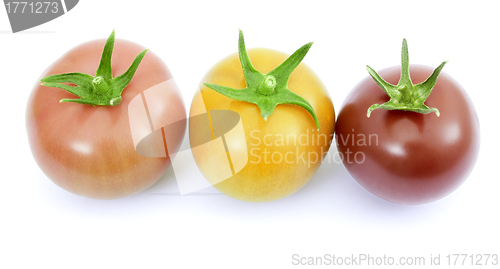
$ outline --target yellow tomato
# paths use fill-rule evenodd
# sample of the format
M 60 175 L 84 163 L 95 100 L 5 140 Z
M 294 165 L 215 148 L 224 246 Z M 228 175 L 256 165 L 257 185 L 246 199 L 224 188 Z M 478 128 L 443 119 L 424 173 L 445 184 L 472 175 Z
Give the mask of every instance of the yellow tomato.
M 230 110 L 240 114 L 246 146 L 237 145 L 241 140 L 225 137 L 226 149 L 233 149 L 224 156 L 207 150 L 192 150 L 194 158 L 204 177 L 219 191 L 229 196 L 243 201 L 262 202 L 276 200 L 293 194 L 305 185 L 314 175 L 328 151 L 333 138 L 335 119 L 334 107 L 325 86 L 311 69 L 301 62 L 288 79 L 288 89 L 307 100 L 315 111 L 319 124 L 319 131 L 309 111 L 299 106 L 286 104 L 277 105 L 274 111 L 266 120 L 262 117 L 258 106 L 252 103 L 234 100 L 219 93 L 203 85 L 203 83 L 211 83 L 241 89 L 247 87 L 238 54 L 234 54 L 227 57 L 211 68 L 202 80 L 199 91 L 194 96 L 190 112 L 190 117 L 207 112 L 209 119 L 213 110 Z M 256 70 L 266 74 L 282 63 L 289 55 L 270 49 L 259 48 L 248 50 L 249 58 Z M 191 145 L 200 144 L 206 134 L 196 121 L 190 121 L 189 129 Z M 232 171 L 232 176 L 220 182 L 221 174 L 218 164 L 227 163 L 228 157 Z M 243 156 L 248 157 L 246 164 L 241 170 L 235 172 L 235 160 L 231 160 L 232 156 Z M 210 118 L 212 138 L 215 138 L 211 119 Z

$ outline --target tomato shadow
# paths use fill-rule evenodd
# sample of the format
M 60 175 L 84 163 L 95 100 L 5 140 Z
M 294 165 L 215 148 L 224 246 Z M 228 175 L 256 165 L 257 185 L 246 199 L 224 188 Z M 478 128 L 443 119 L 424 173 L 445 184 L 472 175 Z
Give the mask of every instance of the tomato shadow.
M 399 227 L 403 226 L 414 227 L 426 221 L 432 221 L 437 218 L 441 218 L 441 213 L 448 207 L 452 206 L 448 201 L 442 200 L 428 204 L 418 205 L 408 205 L 396 204 L 382 199 L 366 190 L 352 177 L 344 166 L 340 161 L 328 162 L 324 162 L 313 178 L 304 188 L 288 198 L 283 199 L 283 203 L 297 203 L 309 210 L 308 214 L 321 215 L 328 215 L 336 219 L 357 224 L 361 226 L 370 225 L 378 225 L 385 227 L 395 226 Z M 335 155 L 338 151 L 334 146 L 329 153 Z

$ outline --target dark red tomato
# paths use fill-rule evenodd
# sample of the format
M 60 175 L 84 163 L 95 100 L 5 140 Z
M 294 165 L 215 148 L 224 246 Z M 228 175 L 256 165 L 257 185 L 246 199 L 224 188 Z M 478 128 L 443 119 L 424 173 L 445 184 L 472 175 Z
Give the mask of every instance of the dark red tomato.
M 336 132 L 339 153 L 343 159 L 343 163 L 353 178 L 369 191 L 382 198 L 395 203 L 408 204 L 420 204 L 432 202 L 449 194 L 461 185 L 468 176 L 476 162 L 479 149 L 479 123 L 475 109 L 470 99 L 464 90 L 455 80 L 445 73 L 441 73 L 434 88 L 426 101 L 426 105 L 437 108 L 441 114 L 438 118 L 435 113 L 423 114 L 408 111 L 376 109 L 367 118 L 367 109 L 374 104 L 381 104 L 389 101 L 389 97 L 375 82 L 372 78 L 368 77 L 355 86 L 346 99 L 337 119 Z M 421 83 L 433 73 L 433 67 L 410 65 L 411 78 L 414 84 Z M 397 66 L 379 71 L 380 76 L 391 84 L 397 84 L 400 77 L 401 67 Z
M 131 134 L 131 128 L 129 124 L 128 107 L 131 100 L 145 90 L 162 82 L 172 79 L 172 75 L 161 59 L 149 50 L 144 57 L 131 81 L 124 89 L 121 103 L 116 106 L 94 106 L 68 102 L 60 103 L 61 98 L 75 99 L 75 96 L 61 89 L 40 85 L 39 79 L 31 94 L 27 107 L 26 120 L 29 143 L 36 162 L 46 175 L 59 186 L 75 194 L 100 199 L 114 199 L 140 192 L 153 184 L 164 174 L 170 163 L 170 158 L 157 158 L 141 156 L 136 152 Z M 99 65 L 105 42 L 104 39 L 85 43 L 74 48 L 65 54 L 48 68 L 41 77 L 56 74 L 78 72 L 94 75 Z M 113 77 L 124 73 L 140 52 L 144 50 L 142 46 L 128 41 L 116 39 L 111 60 Z M 163 114 L 176 118 L 185 118 L 185 109 L 180 95 L 177 91 L 170 99 L 163 101 Z M 163 142 L 156 147 L 164 148 Z M 179 145 L 168 145 L 174 147 Z

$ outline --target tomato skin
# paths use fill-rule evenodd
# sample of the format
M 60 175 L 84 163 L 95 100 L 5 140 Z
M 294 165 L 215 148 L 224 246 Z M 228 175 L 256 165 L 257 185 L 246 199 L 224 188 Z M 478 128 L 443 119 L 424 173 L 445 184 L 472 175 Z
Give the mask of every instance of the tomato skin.
M 312 105 L 320 123 L 320 131 L 316 130 L 315 122 L 309 113 L 303 108 L 293 105 L 278 105 L 272 115 L 265 121 L 261 116 L 259 108 L 251 103 L 235 100 L 218 93 L 206 87 L 202 83 L 213 83 L 239 89 L 245 88 L 246 84 L 240 62 L 237 54 L 233 54 L 222 60 L 210 69 L 200 83 L 200 89 L 194 96 L 189 117 L 199 114 L 204 110 L 229 110 L 237 112 L 241 118 L 246 140 L 246 149 L 236 146 L 232 147 L 242 150 L 234 155 L 248 154 L 248 162 L 243 169 L 229 178 L 213 186 L 217 189 L 228 196 L 241 200 L 252 202 L 265 202 L 281 199 L 294 193 L 304 186 L 312 177 L 320 165 L 330 146 L 333 136 L 335 121 L 335 114 L 332 102 L 326 89 L 317 76 L 306 65 L 301 63 L 294 71 L 290 77 L 288 84 L 290 90 L 305 98 Z M 274 50 L 260 48 L 247 50 L 254 68 L 265 74 L 272 70 L 286 59 L 288 55 Z M 218 176 L 219 171 L 205 165 L 208 159 L 218 158 L 210 152 L 193 152 L 194 158 L 203 175 L 212 184 Z M 203 139 L 199 127 L 189 122 L 189 132 L 191 142 Z M 314 162 L 296 160 L 301 154 L 305 158 L 310 154 L 319 158 Z M 304 137 L 302 145 L 298 142 L 294 144 L 291 138 L 286 142 L 287 135 L 294 137 L 307 136 L 307 141 Z M 226 162 L 226 156 L 220 156 L 215 162 L 222 163 Z M 322 137 L 321 143 L 313 143 L 312 138 L 316 139 L 318 134 Z M 285 141 L 279 141 L 283 136 Z
M 455 80 L 445 73 L 441 73 L 435 86 L 425 103 L 440 110 L 440 118 L 433 113 L 423 114 L 412 112 L 378 109 L 372 112 L 370 118 L 366 117 L 367 109 L 374 104 L 381 104 L 389 100 L 387 94 L 369 77 L 360 82 L 348 95 L 338 116 L 336 130 L 337 147 L 346 168 L 353 178 L 370 192 L 388 201 L 403 204 L 422 204 L 435 201 L 451 193 L 463 183 L 474 167 L 479 151 L 479 122 L 474 106 L 465 91 Z M 431 75 L 433 68 L 425 66 L 410 65 L 410 74 L 414 84 L 422 82 Z M 400 76 L 401 68 L 397 66 L 379 71 L 380 76 L 390 83 L 397 84 Z M 356 153 L 358 158 L 353 158 Z
M 26 114 L 26 123 L 29 142 L 34 157 L 41 170 L 55 183 L 64 189 L 78 195 L 99 199 L 113 199 L 127 196 L 140 192 L 153 184 L 164 174 L 170 163 L 170 158 L 159 158 L 143 157 L 136 153 L 132 139 L 128 116 L 128 104 L 132 99 L 145 90 L 157 84 L 173 78 L 170 71 L 160 58 L 152 52 L 148 50 L 133 78 L 123 92 L 121 104 L 113 107 L 93 106 L 71 103 L 58 103 L 62 98 L 76 98 L 72 94 L 60 89 L 41 86 L 38 80 L 33 89 L 28 102 Z M 94 75 L 99 64 L 105 40 L 95 40 L 80 45 L 72 49 L 57 60 L 43 73 L 41 77 L 56 74 L 78 72 Z M 135 58 L 144 48 L 133 42 L 117 39 L 115 43 L 111 63 L 114 78 L 125 72 Z M 165 107 L 171 106 L 167 113 L 175 113 L 185 117 L 185 111 L 180 95 L 165 102 Z M 164 145 L 154 145 L 160 147 Z

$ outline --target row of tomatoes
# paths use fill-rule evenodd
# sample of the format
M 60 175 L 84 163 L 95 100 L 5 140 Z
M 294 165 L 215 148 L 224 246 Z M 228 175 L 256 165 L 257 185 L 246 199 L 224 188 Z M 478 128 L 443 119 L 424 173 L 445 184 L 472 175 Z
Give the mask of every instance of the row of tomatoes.
M 334 108 L 326 88 L 310 68 L 300 63 L 312 44 L 306 44 L 290 56 L 270 49 L 247 49 L 240 30 L 238 53 L 225 58 L 208 71 L 193 99 L 189 117 L 207 115 L 209 124 L 214 124 L 213 111 L 234 111 L 239 115 L 243 129 L 234 140 L 225 135 L 224 147 L 227 153 L 220 157 L 209 150 L 193 150 L 192 154 L 201 172 L 213 186 L 226 195 L 240 200 L 262 202 L 283 198 L 297 191 L 311 179 L 328 153 L 331 144 L 337 144 L 337 154 L 353 178 L 372 193 L 391 202 L 407 204 L 420 204 L 435 201 L 452 192 L 467 178 L 477 159 L 479 148 L 479 123 L 473 104 L 462 87 L 452 78 L 441 71 L 444 63 L 434 70 L 425 66 L 408 65 L 407 41 L 403 41 L 402 67 L 384 69 L 377 73 L 368 67 L 371 76 L 358 83 L 345 100 L 336 122 Z M 170 157 L 147 157 L 138 153 L 131 129 L 130 103 L 139 95 L 146 101 L 144 91 L 174 78 L 167 67 L 157 55 L 130 41 L 114 39 L 114 31 L 108 39 L 87 42 L 70 50 L 48 68 L 33 90 L 27 105 L 26 122 L 30 146 L 36 162 L 46 175 L 59 186 L 75 194 L 100 199 L 113 199 L 135 194 L 151 186 L 164 174 L 172 161 Z M 179 91 L 170 89 L 169 94 L 155 103 L 154 111 L 145 111 L 149 115 L 157 114 L 161 118 L 186 119 L 186 113 Z M 150 145 L 173 152 L 178 148 L 185 130 L 185 124 L 157 125 L 164 139 Z M 191 145 L 219 137 L 213 127 L 202 128 L 203 121 L 189 120 L 189 135 Z M 221 180 L 219 165 L 229 160 L 233 174 Z M 173 133 L 181 134 L 170 140 L 164 137 Z M 239 157 L 245 162 L 236 170 Z

